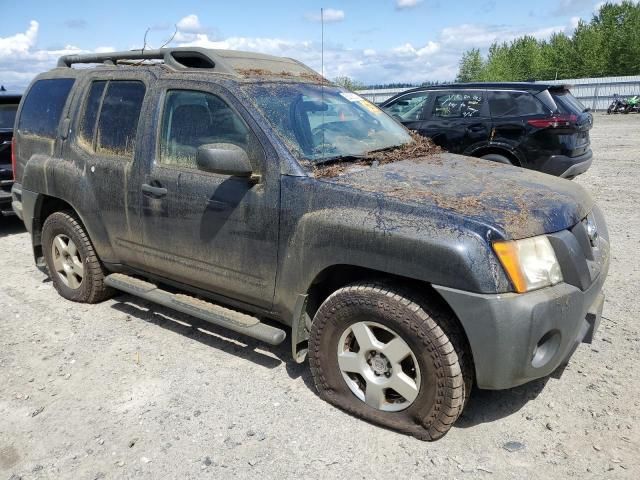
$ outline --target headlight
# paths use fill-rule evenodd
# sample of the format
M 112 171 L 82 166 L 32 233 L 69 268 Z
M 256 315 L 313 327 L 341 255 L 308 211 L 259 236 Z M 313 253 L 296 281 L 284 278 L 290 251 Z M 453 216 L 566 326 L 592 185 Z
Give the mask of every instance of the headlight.
M 552 246 L 545 235 L 521 240 L 501 242 L 494 242 L 493 247 L 496 254 L 515 288 L 516 292 L 521 293 L 557 284 L 563 280 L 561 269 Z

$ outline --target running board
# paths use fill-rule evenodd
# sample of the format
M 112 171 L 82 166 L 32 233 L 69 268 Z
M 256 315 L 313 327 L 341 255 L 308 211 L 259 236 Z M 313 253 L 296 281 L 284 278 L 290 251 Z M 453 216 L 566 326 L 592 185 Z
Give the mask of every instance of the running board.
M 277 345 L 283 342 L 286 336 L 285 331 L 262 323 L 258 318 L 202 300 L 183 294 L 175 294 L 162 290 L 152 283 L 119 273 L 115 273 L 107 276 L 104 281 L 105 285 L 153 302 L 180 312 L 185 313 L 210 323 L 262 341 L 272 345 Z

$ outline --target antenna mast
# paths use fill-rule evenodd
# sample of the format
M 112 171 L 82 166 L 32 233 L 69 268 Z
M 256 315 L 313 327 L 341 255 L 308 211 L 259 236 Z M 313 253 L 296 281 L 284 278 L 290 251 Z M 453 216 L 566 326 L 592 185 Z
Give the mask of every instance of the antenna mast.
M 321 63 L 321 72 L 322 76 L 321 83 L 321 95 L 322 103 L 324 106 L 324 85 L 325 81 L 324 66 L 324 19 L 323 8 L 321 7 Z M 322 132 L 322 156 L 324 159 L 325 153 L 325 130 L 324 125 L 325 121 L 324 114 L 324 108 L 322 111 L 322 121 L 323 125 Z

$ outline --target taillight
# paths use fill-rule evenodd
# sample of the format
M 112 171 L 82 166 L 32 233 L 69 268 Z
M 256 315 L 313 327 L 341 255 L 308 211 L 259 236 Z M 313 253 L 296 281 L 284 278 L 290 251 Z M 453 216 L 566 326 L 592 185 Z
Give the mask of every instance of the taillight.
M 578 119 L 576 115 L 570 114 L 572 115 L 556 115 L 551 117 L 540 119 L 532 119 L 528 120 L 528 124 L 534 127 L 539 128 L 560 128 L 569 127 L 576 123 Z
M 11 146 L 11 160 L 13 176 L 13 179 L 16 180 L 16 140 L 15 135 L 12 139 Z

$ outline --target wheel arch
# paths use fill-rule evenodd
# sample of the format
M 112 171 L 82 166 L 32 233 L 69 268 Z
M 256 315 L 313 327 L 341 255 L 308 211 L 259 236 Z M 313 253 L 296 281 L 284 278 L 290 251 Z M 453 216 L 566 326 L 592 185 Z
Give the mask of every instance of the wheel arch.
M 63 211 L 71 211 L 78 219 L 83 228 L 85 229 L 99 256 L 101 253 L 98 249 L 95 241 L 96 233 L 101 234 L 89 226 L 77 208 L 67 201 L 58 197 L 45 194 L 38 194 L 33 205 L 33 210 L 31 224 L 31 232 L 34 257 L 36 261 L 36 265 L 40 268 L 44 267 L 42 244 L 42 229 L 47 218 L 53 213 Z M 107 239 L 106 232 L 102 232 L 102 237 Z
M 472 361 L 473 359 L 467 332 L 452 308 L 440 294 L 431 284 L 425 281 L 397 275 L 382 271 L 354 265 L 344 264 L 336 264 L 328 267 L 317 273 L 304 295 L 301 295 L 296 307 L 292 325 L 292 351 L 294 358 L 299 362 L 303 361 L 306 355 L 306 344 L 308 337 L 303 332 L 308 333 L 315 314 L 324 301 L 333 293 L 342 288 L 357 282 L 377 282 L 409 292 L 419 299 L 427 300 L 434 308 L 447 310 L 455 320 L 457 327 L 462 334 L 464 346 Z
M 507 158 L 511 161 L 513 165 L 522 167 L 522 162 L 518 155 L 514 151 L 504 147 L 498 146 L 485 146 L 487 147 L 482 147 L 472 152 L 472 156 L 480 158 L 486 155 L 493 154 L 501 155 Z

